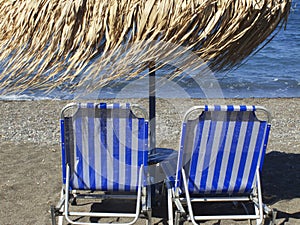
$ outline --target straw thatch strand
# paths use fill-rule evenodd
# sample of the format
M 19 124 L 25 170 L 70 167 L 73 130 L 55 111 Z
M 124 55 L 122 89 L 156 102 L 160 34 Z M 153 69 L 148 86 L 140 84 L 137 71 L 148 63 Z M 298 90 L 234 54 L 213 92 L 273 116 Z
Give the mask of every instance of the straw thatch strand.
M 112 1 L 98 0 L 0 0 L 0 90 L 9 91 L 39 88 L 46 89 L 85 85 L 93 83 L 93 89 L 102 86 L 113 80 L 120 79 L 131 79 L 145 69 L 150 61 L 160 62 L 158 67 L 174 61 L 174 55 L 179 56 L 191 50 L 196 54 L 214 70 L 221 70 L 231 68 L 239 63 L 248 56 L 263 42 L 269 37 L 278 25 L 286 22 L 291 4 L 289 0 L 168 0 L 116 0 Z M 187 68 L 197 64 L 192 60 L 183 66 Z

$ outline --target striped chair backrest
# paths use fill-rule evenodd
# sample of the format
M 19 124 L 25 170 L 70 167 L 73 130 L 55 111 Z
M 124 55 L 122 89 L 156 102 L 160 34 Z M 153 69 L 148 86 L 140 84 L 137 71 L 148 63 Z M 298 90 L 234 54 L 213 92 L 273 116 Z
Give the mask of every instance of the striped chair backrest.
M 86 104 L 78 104 L 76 112 L 71 117 L 63 117 L 61 121 L 62 143 L 63 152 L 65 152 L 64 161 L 69 164 L 71 173 L 70 187 L 73 189 L 80 189 L 110 191 L 136 191 L 138 184 L 139 169 L 142 165 L 147 166 L 148 156 L 148 122 L 143 118 L 137 118 L 132 112 L 129 104 L 99 104 L 90 103 Z
M 242 193 L 251 191 L 255 182 L 255 175 L 258 169 L 262 168 L 269 133 L 270 125 L 267 121 L 261 121 L 255 116 L 256 107 L 252 106 L 205 106 L 199 118 L 192 120 L 186 120 L 183 124 L 181 142 L 181 148 L 179 154 L 179 166 L 177 171 L 181 170 L 179 169 L 184 167 L 188 181 L 188 188 L 190 193 Z M 177 186 L 182 185 L 179 171 L 177 174 Z

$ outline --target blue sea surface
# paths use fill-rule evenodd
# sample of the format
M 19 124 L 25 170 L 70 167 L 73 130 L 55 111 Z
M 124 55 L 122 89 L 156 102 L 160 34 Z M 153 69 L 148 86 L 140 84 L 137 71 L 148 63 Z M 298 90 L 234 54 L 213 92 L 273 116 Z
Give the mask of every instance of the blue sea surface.
M 184 76 L 176 81 L 169 82 L 164 80 L 163 83 L 161 80 L 157 81 L 157 91 L 156 96 L 164 98 L 169 98 L 188 97 L 197 98 L 210 97 L 215 93 L 215 97 L 236 98 L 265 97 L 269 98 L 284 97 L 300 97 L 300 4 L 300 0 L 294 0 L 293 2 L 286 29 L 275 30 L 273 34 L 278 32 L 276 36 L 265 46 L 261 50 L 247 58 L 241 65 L 229 71 L 212 74 L 217 83 L 218 88 L 213 84 L 208 84 L 206 89 L 213 88 L 220 89 L 222 93 L 214 90 L 203 90 L 199 92 L 199 87 L 193 83 L 193 78 Z M 67 99 L 78 98 L 78 96 L 83 95 L 87 98 L 118 98 L 127 97 L 134 98 L 147 97 L 149 93 L 145 85 L 148 85 L 148 79 L 143 79 L 120 84 L 116 83 L 103 89 L 91 94 L 81 93 L 85 90 L 78 90 L 77 93 L 72 94 L 58 90 L 47 95 L 42 92 L 36 91 L 29 93 L 6 95 L 0 95 L 0 99 L 9 100 L 17 100 L 30 99 L 34 100 L 45 99 Z M 157 71 L 157 77 L 164 77 L 164 73 L 169 73 L 168 67 L 161 71 Z M 203 85 L 207 85 L 201 81 Z
M 244 97 L 300 97 L 300 8 L 300 0 L 292 1 L 292 8 L 289 16 L 287 25 L 285 30 L 283 29 L 262 49 L 254 55 L 249 57 L 245 62 L 236 69 L 223 74 L 215 74 L 219 78 L 219 82 L 222 88 L 224 96 L 233 98 Z

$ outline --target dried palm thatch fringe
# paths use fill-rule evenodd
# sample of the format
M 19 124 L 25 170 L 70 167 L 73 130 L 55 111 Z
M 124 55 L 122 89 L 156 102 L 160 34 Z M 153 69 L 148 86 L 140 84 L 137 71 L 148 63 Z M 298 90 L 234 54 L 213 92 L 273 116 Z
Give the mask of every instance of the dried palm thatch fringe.
M 278 25 L 286 22 L 291 4 L 289 0 L 153 0 L 116 0 L 112 1 L 98 0 L 0 0 L 0 65 L 3 69 L 0 75 L 0 91 L 4 87 L 6 91 L 23 90 L 30 88 L 37 88 L 50 89 L 58 87 L 89 85 L 93 88 L 101 87 L 112 80 L 129 79 L 136 76 L 147 67 L 150 61 L 160 62 L 160 67 L 173 61 L 175 56 L 183 55 L 191 50 L 209 64 L 211 69 L 216 70 L 228 69 L 236 65 L 254 51 L 258 45 L 267 39 Z M 179 66 L 195 69 L 197 64 L 193 59 Z M 176 77 L 176 73 L 169 77 Z

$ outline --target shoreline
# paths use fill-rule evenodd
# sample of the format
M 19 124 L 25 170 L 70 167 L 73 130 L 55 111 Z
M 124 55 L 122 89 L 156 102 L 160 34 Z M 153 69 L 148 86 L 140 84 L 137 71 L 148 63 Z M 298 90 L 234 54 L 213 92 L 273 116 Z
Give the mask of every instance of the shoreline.
M 48 100 L 26 101 L 1 101 L 0 118 L 0 155 L 1 159 L 0 194 L 1 201 L 0 212 L 0 224 L 7 225 L 13 224 L 18 225 L 43 225 L 51 224 L 50 212 L 50 204 L 56 204 L 58 200 L 61 186 L 61 176 L 59 120 L 60 111 L 65 104 L 72 101 L 58 100 Z M 182 115 L 190 106 L 211 103 L 261 105 L 270 110 L 273 118 L 271 122 L 272 126 L 262 177 L 263 189 L 265 202 L 278 210 L 278 224 L 300 224 L 300 218 L 300 131 L 300 98 L 242 98 L 240 99 L 189 99 L 185 101 L 181 99 L 157 99 L 157 134 L 159 147 L 178 148 Z M 127 102 L 137 103 L 148 109 L 148 99 L 128 99 Z M 248 221 L 222 221 L 221 224 L 248 224 Z M 160 224 L 161 218 L 153 219 Z M 117 101 L 114 99 L 107 99 L 108 102 Z M 144 224 L 143 220 L 137 224 Z
M 18 98 L 12 99 L 8 97 L 5 96 L 3 97 L 2 98 L 0 94 L 0 102 L 20 102 L 43 101 L 76 101 L 81 99 L 77 98 L 79 99 L 70 99 L 50 98 L 44 98 L 46 99 L 41 98 L 37 98 L 37 99 L 33 97 L 31 98 L 23 97 L 25 98 Z M 255 97 L 251 96 L 253 97 L 233 97 L 213 98 L 209 98 L 212 99 L 220 99 L 233 100 L 252 99 L 296 99 L 300 98 L 300 96 L 293 96 L 273 97 Z M 97 101 L 106 100 L 110 101 L 118 98 L 104 98 L 102 99 L 91 99 L 91 101 Z M 177 97 L 171 98 L 163 98 L 157 97 L 157 99 L 181 99 Z M 189 99 L 195 100 L 196 99 L 206 99 L 208 98 L 204 98 L 190 97 Z M 123 99 L 149 99 L 147 98 L 136 98 L 132 97 L 134 98 L 120 98 Z

